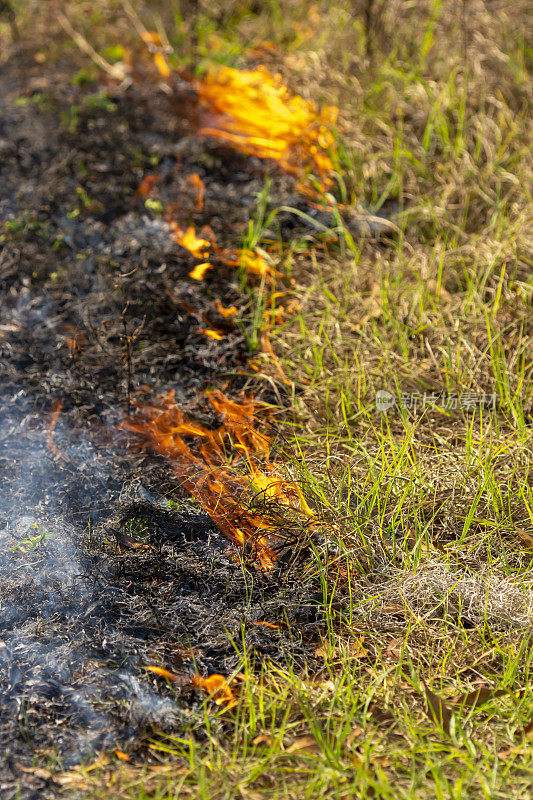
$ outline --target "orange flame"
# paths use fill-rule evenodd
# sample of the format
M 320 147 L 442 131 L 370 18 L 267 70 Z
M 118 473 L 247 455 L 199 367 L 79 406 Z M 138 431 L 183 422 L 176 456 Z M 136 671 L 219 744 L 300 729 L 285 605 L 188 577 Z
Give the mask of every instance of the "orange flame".
M 218 331 L 211 329 L 200 329 L 199 332 L 214 340 L 221 340 L 224 338 L 224 334 Z
M 208 257 L 211 244 L 208 240 L 200 238 L 196 235 L 194 226 L 190 225 L 185 232 L 184 232 L 175 221 L 171 221 L 170 226 L 174 233 L 177 242 L 186 249 L 190 251 L 195 257 L 200 258 Z
M 195 197 L 195 203 L 196 209 L 199 213 L 203 210 L 203 206 L 205 189 L 205 185 L 197 173 L 193 173 L 188 176 L 183 183 L 188 184 L 192 187 Z
M 237 70 L 227 66 L 209 72 L 204 80 L 196 86 L 200 100 L 214 116 L 214 125 L 200 129 L 197 133 L 215 137 L 245 153 L 276 160 L 286 170 L 300 175 L 308 168 L 315 172 L 325 190 L 331 183 L 330 173 L 334 168 L 328 151 L 334 151 L 335 142 L 330 126 L 337 120 L 338 108 L 325 106 L 320 112 L 314 104 L 298 95 L 293 95 L 283 83 L 279 74 L 272 74 L 262 66 L 252 70 Z
M 53 440 L 53 435 L 63 408 L 63 401 L 58 400 L 54 402 L 52 413 L 48 427 L 47 434 L 47 443 L 50 450 L 54 456 L 70 463 L 70 459 L 65 455 L 62 452 L 56 445 Z
M 279 528 L 246 506 L 246 500 L 254 492 L 283 505 L 292 507 L 309 518 L 314 516 L 298 486 L 283 479 L 269 461 L 270 438 L 257 429 L 253 399 L 245 399 L 241 402 L 232 401 L 218 391 L 207 393 L 212 406 L 223 419 L 223 425 L 217 430 L 211 430 L 188 418 L 176 405 L 173 390 L 160 398 L 154 405 L 142 407 L 139 417 L 124 423 L 124 427 L 143 436 L 150 447 L 170 460 L 185 489 L 198 500 L 222 533 L 238 545 L 251 544 L 264 570 L 274 565 L 275 554 L 271 546 L 272 537 L 279 537 Z M 248 472 L 242 473 L 243 456 Z
M 141 182 L 139 186 L 133 194 L 133 198 L 140 197 L 138 196 L 147 197 L 151 193 L 160 180 L 159 176 L 153 174 L 145 177 Z
M 189 686 L 205 691 L 217 705 L 222 705 L 226 704 L 226 709 L 233 707 L 237 702 L 229 682 L 224 676 L 217 674 L 213 674 L 205 678 L 199 675 L 187 676 L 189 675 L 177 675 L 162 667 L 149 665 L 145 669 L 171 683 L 177 683 L 184 687 Z M 235 683 L 235 679 L 231 682 Z
M 160 74 L 163 78 L 167 78 L 171 75 L 171 70 L 164 55 L 160 52 L 156 52 L 154 55 L 154 62 Z
M 161 38 L 158 32 L 154 31 L 144 30 L 140 35 L 143 42 L 148 45 L 156 48 L 162 46 Z
M 177 221 L 173 219 L 169 210 L 166 215 L 170 227 L 174 234 L 176 241 L 196 258 L 212 258 L 212 249 L 224 264 L 231 267 L 241 267 L 250 274 L 269 277 L 277 277 L 282 274 L 270 266 L 262 254 L 258 252 L 244 249 L 232 250 L 218 249 L 214 235 L 209 226 L 204 226 L 201 232 L 210 236 L 210 239 L 199 237 L 196 233 L 195 227 L 190 224 L 184 232 Z M 212 265 L 208 262 L 199 263 L 188 275 L 195 280 L 203 280 L 206 272 Z
M 218 706 L 226 704 L 226 709 L 233 707 L 237 702 L 231 687 L 226 679 L 221 675 L 217 674 L 213 674 L 205 678 L 198 676 L 194 676 L 192 683 L 194 687 L 203 689 L 214 701 Z
M 223 255 L 224 262 L 227 266 L 238 267 L 242 267 L 247 273 L 262 276 L 273 276 L 278 277 L 282 274 L 271 267 L 263 256 L 259 253 L 244 249 L 240 249 L 233 253 L 229 252 Z
M 215 302 L 216 307 L 218 312 L 223 318 L 227 318 L 232 316 L 236 314 L 237 310 L 236 306 L 232 306 L 228 308 L 223 306 L 220 300 L 217 298 Z
M 194 268 L 189 274 L 192 279 L 202 281 L 207 271 L 212 268 L 212 264 L 208 262 L 202 262 L 204 263 L 197 264 Z

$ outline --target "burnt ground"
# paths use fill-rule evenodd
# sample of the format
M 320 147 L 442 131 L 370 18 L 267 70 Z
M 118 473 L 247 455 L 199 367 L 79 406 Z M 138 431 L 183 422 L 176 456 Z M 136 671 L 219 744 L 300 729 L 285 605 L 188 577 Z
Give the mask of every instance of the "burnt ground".
M 235 273 L 218 263 L 200 283 L 187 277 L 196 260 L 175 242 L 157 204 L 150 210 L 135 192 L 147 174 L 160 178 L 153 196 L 163 209 L 175 203 L 179 220 L 210 225 L 220 245 L 237 247 L 258 193 L 263 187 L 265 165 L 191 137 L 195 101 L 186 93 L 169 97 L 149 83 L 117 88 L 97 84 L 82 88 L 71 84 L 72 64 L 45 72 L 21 47 L 2 68 L 0 96 L 0 276 L 1 298 L 0 341 L 0 750 L 0 797 L 54 797 L 54 787 L 28 769 L 32 763 L 69 766 L 108 748 L 142 749 L 143 735 L 155 731 L 179 731 L 201 712 L 203 698 L 193 689 L 171 690 L 160 680 L 148 677 L 143 666 L 156 663 L 183 675 L 231 674 L 240 661 L 234 643 L 244 641 L 251 657 L 307 661 L 320 627 L 314 588 L 301 582 L 298 566 L 262 573 L 219 534 L 208 517 L 179 494 L 176 478 L 165 461 L 131 446 L 134 437 L 117 429 L 134 401 L 171 388 L 189 414 L 214 425 L 200 393 L 208 386 L 224 387 L 229 394 L 249 384 L 244 329 L 218 316 L 215 301 L 246 308 Z M 205 183 L 205 209 L 196 211 L 183 179 L 197 172 Z M 208 339 L 200 330 L 210 326 L 228 330 L 221 342 Z M 139 533 L 146 545 L 132 549 L 116 543 Z M 49 433 L 55 402 L 64 404 L 53 432 Z M 276 191 L 290 191 L 288 179 L 277 176 Z M 278 630 L 253 623 L 260 621 L 283 622 Z

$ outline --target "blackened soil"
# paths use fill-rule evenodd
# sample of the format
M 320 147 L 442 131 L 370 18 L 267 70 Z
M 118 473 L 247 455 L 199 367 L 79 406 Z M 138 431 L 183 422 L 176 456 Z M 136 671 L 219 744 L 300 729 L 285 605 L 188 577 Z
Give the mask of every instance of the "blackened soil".
M 74 87 L 69 79 L 73 69 L 45 71 L 21 48 L 2 69 L 0 95 L 0 478 L 0 798 L 53 797 L 55 788 L 29 766 L 56 758 L 67 766 L 107 748 L 141 748 L 143 734 L 155 730 L 178 731 L 194 720 L 203 699 L 191 689 L 174 692 L 144 671 L 147 664 L 159 665 L 183 675 L 230 673 L 240 662 L 233 643 L 245 641 L 248 653 L 257 658 L 307 660 L 319 626 L 311 587 L 303 585 L 295 568 L 262 573 L 216 531 L 208 517 L 182 500 L 168 464 L 131 447 L 131 438 L 116 428 L 135 401 L 174 388 L 178 403 L 194 417 L 207 414 L 201 392 L 210 385 L 224 386 L 229 394 L 247 382 L 247 356 L 244 332 L 219 315 L 215 301 L 244 308 L 234 274 L 218 262 L 201 283 L 188 276 L 197 261 L 174 241 L 162 211 L 173 204 L 177 219 L 200 228 L 209 223 L 220 246 L 237 246 L 264 179 L 259 162 L 212 148 L 190 135 L 195 101 L 178 90 L 171 99 L 153 85 Z M 205 184 L 204 210 L 197 210 L 187 177 L 196 172 Z M 159 178 L 149 199 L 135 193 L 144 178 L 153 174 Z M 218 342 L 200 332 L 207 327 L 226 331 Z M 54 429 L 49 431 L 55 402 L 64 404 Z M 256 623 L 279 623 L 276 629 Z

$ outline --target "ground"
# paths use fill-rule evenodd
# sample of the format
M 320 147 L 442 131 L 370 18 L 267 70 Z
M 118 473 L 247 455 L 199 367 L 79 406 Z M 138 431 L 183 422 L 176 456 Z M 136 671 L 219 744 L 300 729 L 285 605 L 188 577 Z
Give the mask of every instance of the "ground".
M 3 797 L 68 795 L 99 798 L 251 797 L 507 797 L 531 791 L 531 660 L 533 504 L 530 469 L 533 421 L 531 311 L 531 59 L 526 2 L 308 2 L 266 3 L 170 4 L 56 3 L 44 15 L 38 4 L 4 5 L 0 139 L 3 181 L 0 189 L 2 324 L 2 598 L 2 745 L 9 757 L 0 774 Z M 235 398 L 250 390 L 269 407 L 262 418 L 287 477 L 300 486 L 314 513 L 310 539 L 300 527 L 298 557 L 268 573 L 235 553 L 207 515 L 180 490 L 167 460 L 148 451 L 117 425 L 154 394 L 174 389 L 179 406 L 209 429 L 219 424 L 201 391 L 216 386 Z M 139 22 L 168 36 L 172 71 L 202 75 L 213 62 L 240 68 L 264 63 L 304 98 L 339 107 L 329 208 L 350 205 L 350 213 L 315 212 L 292 178 L 274 165 L 193 136 L 198 108 L 180 78 L 166 90 L 139 40 Z M 189 199 L 186 213 L 198 228 L 208 223 L 222 248 L 260 244 L 280 274 L 276 286 L 218 263 L 201 283 L 188 276 L 196 261 L 173 240 L 164 209 L 186 201 L 186 177 L 195 172 L 206 185 L 202 211 Z M 148 660 L 180 673 L 237 675 L 234 707 L 143 673 Z M 135 81 L 125 86 L 112 71 L 120 64 L 134 64 Z M 148 199 L 137 190 L 149 174 L 160 179 Z M 216 301 L 238 308 L 237 320 L 221 317 Z M 138 527 L 148 538 L 138 550 L 127 546 Z M 205 337 L 205 327 L 225 333 L 219 341 Z M 378 390 L 389 407 L 375 407 Z

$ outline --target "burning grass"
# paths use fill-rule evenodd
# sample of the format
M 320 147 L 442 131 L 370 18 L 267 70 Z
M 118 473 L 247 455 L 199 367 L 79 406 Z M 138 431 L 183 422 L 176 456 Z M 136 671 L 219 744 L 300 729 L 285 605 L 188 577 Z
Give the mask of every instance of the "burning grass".
M 200 128 L 197 134 L 212 136 L 245 153 L 277 161 L 283 169 L 301 176 L 308 170 L 314 171 L 324 190 L 333 184 L 330 174 L 333 170 L 333 163 L 328 151 L 335 150 L 335 139 L 332 132 L 339 110 L 332 106 L 324 107 L 320 112 L 314 103 L 290 92 L 282 82 L 281 75 L 270 73 L 264 66 L 253 70 L 239 70 L 228 67 L 223 67 L 216 69 L 211 69 L 203 80 L 196 84 L 199 98 L 213 116 L 211 125 Z
M 112 762 L 85 775 L 84 791 L 95 796 L 168 796 L 335 797 L 508 797 L 531 792 L 531 527 L 533 520 L 530 467 L 532 447 L 530 158 L 527 108 L 531 62 L 523 24 L 526 4 L 423 1 L 413 4 L 367 3 L 363 14 L 334 3 L 304 47 L 295 32 L 305 24 L 309 4 L 289 3 L 285 22 L 269 2 L 265 12 L 232 21 L 223 58 L 234 58 L 235 31 L 287 44 L 288 28 L 298 42 L 284 57 L 302 96 L 325 96 L 339 107 L 345 136 L 337 154 L 342 168 L 339 201 L 363 200 L 374 213 L 394 214 L 398 235 L 378 244 L 356 239 L 340 225 L 340 246 L 304 240 L 285 248 L 281 259 L 294 278 L 299 307 L 289 319 L 259 306 L 256 322 L 277 361 L 255 354 L 258 374 L 292 387 L 295 407 L 284 450 L 293 449 L 293 466 L 320 512 L 331 549 L 315 563 L 328 632 L 317 651 L 324 660 L 323 674 L 307 674 L 301 666 L 265 664 L 258 673 L 253 654 L 242 648 L 239 669 L 246 677 L 236 706 L 213 724 L 212 712 L 190 724 L 183 736 L 158 740 L 153 753 L 175 761 L 151 772 L 139 760 L 119 768 Z M 169 396 L 141 411 L 131 428 L 167 458 L 225 535 L 236 543 L 248 540 L 266 568 L 274 561 L 262 519 L 247 508 L 256 469 L 272 487 L 266 438 L 256 439 L 256 410 L 223 408 L 224 425 L 212 431 L 183 415 Z M 327 123 L 313 107 L 294 101 L 271 72 L 225 68 L 209 71 L 204 81 L 210 135 L 255 155 L 267 154 L 290 172 L 294 168 L 291 119 L 308 145 L 298 116 L 309 112 L 314 133 Z M 428 392 L 435 400 L 420 412 L 399 402 L 384 415 L 374 408 L 375 391 L 386 387 L 398 398 Z M 438 397 L 498 393 L 498 408 L 465 412 Z M 286 131 L 282 144 L 272 144 L 264 122 L 283 99 L 288 105 L 275 121 Z M 321 170 L 308 151 L 300 154 L 302 172 Z M 283 487 L 290 505 L 306 518 L 300 499 Z M 214 260 L 213 241 L 193 272 Z M 241 110 L 236 102 L 237 90 L 248 100 Z M 195 227 L 186 241 L 205 238 Z M 179 236 L 186 237 L 188 225 L 179 221 Z
M 264 569 L 271 569 L 275 562 L 275 549 L 284 546 L 283 530 L 268 518 L 268 514 L 262 515 L 250 508 L 251 498 L 273 501 L 280 507 L 297 511 L 307 522 L 314 516 L 298 485 L 283 478 L 280 473 L 280 466 L 269 462 L 271 439 L 259 430 L 254 401 L 250 398 L 236 403 L 215 390 L 207 395 L 215 412 L 222 417 L 222 426 L 211 430 L 187 417 L 175 402 L 174 391 L 162 397 L 154 405 L 141 407 L 138 417 L 125 423 L 126 428 L 142 436 L 148 446 L 169 460 L 181 486 L 200 503 L 221 532 L 238 545 L 252 550 Z

